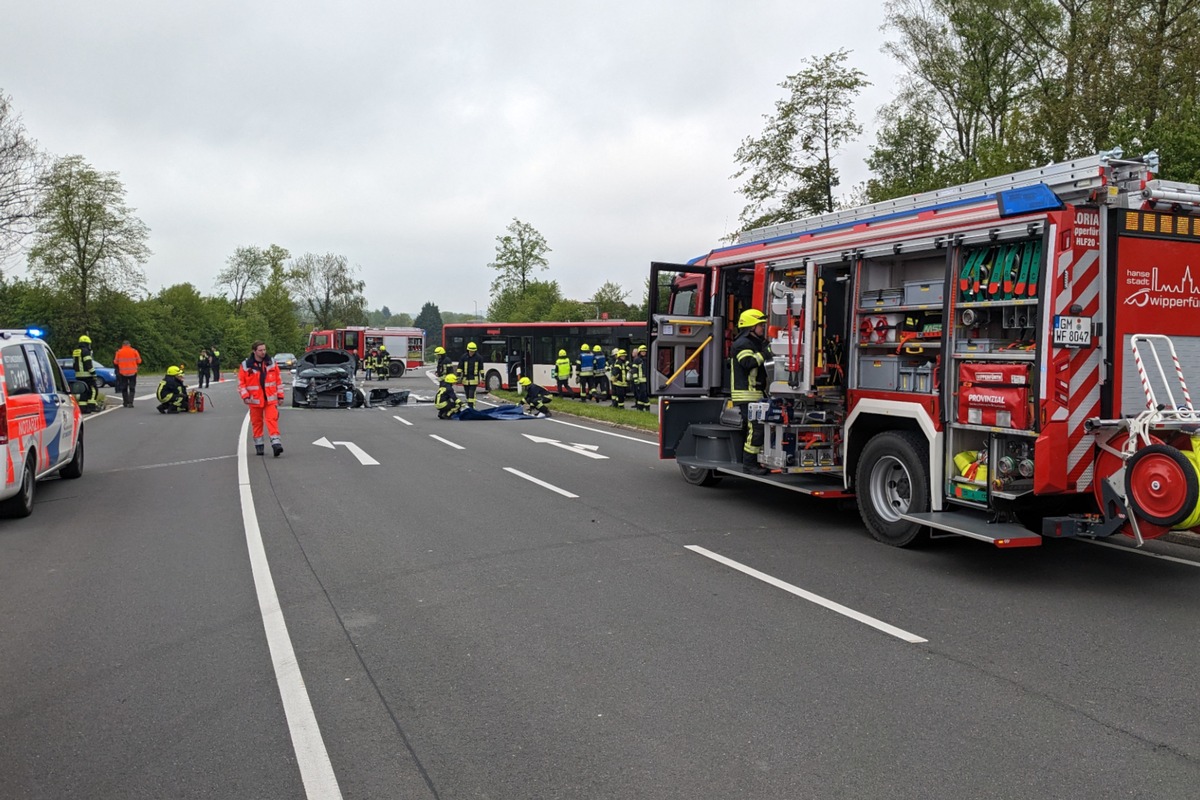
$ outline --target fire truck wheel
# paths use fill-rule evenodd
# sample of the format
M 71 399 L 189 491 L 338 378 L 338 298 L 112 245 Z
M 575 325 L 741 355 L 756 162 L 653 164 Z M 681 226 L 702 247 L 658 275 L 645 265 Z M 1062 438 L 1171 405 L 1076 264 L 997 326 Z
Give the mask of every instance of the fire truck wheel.
M 488 391 L 493 393 L 502 389 L 503 385 L 501 377 L 498 372 L 493 370 L 488 372 L 485 377 L 485 385 Z
M 70 462 L 60 470 L 59 475 L 65 479 L 76 479 L 81 477 L 83 473 L 84 461 L 84 442 L 83 433 L 81 428 L 73 456 Z
M 1126 495 L 1132 512 L 1139 518 L 1154 524 L 1169 527 L 1177 524 L 1189 516 L 1195 508 L 1200 494 L 1200 481 L 1193 466 L 1179 450 L 1166 444 L 1151 444 L 1136 452 L 1126 463 Z
M 0 503 L 0 516 L 13 518 L 26 517 L 32 513 L 34 501 L 36 482 L 34 454 L 30 453 L 25 462 L 20 487 L 16 495 Z
M 721 476 L 714 470 L 680 464 L 679 467 L 684 480 L 690 484 L 703 487 L 709 487 L 717 485 L 721 480 Z
M 899 513 L 920 513 L 928 510 L 930 493 L 925 440 L 913 432 L 893 431 L 879 434 L 869 441 L 859 457 L 856 480 L 856 492 L 860 513 L 871 535 L 880 542 L 899 547 L 908 546 L 925 539 L 923 525 L 902 519 Z
M 388 372 L 390 377 L 402 377 L 405 371 L 405 365 L 400 362 L 393 361 L 389 363 Z

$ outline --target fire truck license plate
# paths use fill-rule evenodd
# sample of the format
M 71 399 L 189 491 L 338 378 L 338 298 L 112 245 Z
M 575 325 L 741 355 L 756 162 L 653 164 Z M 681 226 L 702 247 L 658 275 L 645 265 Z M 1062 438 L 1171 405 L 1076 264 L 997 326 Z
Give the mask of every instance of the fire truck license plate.
M 1087 347 L 1091 345 L 1091 317 L 1056 316 L 1053 332 L 1053 344 L 1068 347 Z

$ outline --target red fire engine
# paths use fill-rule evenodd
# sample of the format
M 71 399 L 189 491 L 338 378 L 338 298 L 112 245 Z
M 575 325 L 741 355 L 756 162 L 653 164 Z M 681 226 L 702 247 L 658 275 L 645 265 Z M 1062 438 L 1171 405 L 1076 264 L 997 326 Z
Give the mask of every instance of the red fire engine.
M 820 496 L 856 497 L 865 524 L 876 540 L 903 547 L 934 529 L 1010 547 L 1038 545 L 1043 537 L 1131 535 L 1137 542 L 1200 525 L 1200 421 L 1185 380 L 1200 373 L 1200 187 L 1152 179 L 1157 156 L 1126 159 L 1116 152 L 759 229 L 686 265 L 652 264 L 652 391 L 660 397 L 660 456 L 676 459 L 687 482 L 708 486 L 730 474 Z M 772 360 L 765 400 L 749 405 L 748 417 L 764 425 L 765 441 L 757 462 L 772 472 L 762 476 L 742 472 L 743 422 L 729 402 L 729 350 L 739 313 L 751 307 L 766 313 Z
M 424 362 L 425 330 L 413 327 L 395 327 L 373 328 L 354 326 L 329 330 L 314 330 L 310 333 L 306 351 L 325 348 L 342 349 L 354 354 L 357 360 L 356 368 L 368 354 L 384 345 L 389 356 L 389 376 L 394 377 L 402 376 L 407 369 L 421 367 Z

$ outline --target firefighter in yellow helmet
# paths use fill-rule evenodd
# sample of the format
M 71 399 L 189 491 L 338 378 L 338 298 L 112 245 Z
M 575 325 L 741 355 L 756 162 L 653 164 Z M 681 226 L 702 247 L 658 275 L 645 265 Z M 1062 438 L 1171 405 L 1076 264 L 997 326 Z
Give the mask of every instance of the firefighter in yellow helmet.
M 597 344 L 593 348 L 593 382 L 590 396 L 598 403 L 602 402 L 609 394 L 609 383 L 607 371 L 608 367 L 606 356 L 601 345 Z
M 475 396 L 478 385 L 484 380 L 484 359 L 479 355 L 477 346 L 474 341 L 467 344 L 467 350 L 460 362 L 459 369 L 463 387 L 466 405 L 474 409 Z
M 441 346 L 437 346 L 434 350 L 436 358 L 435 375 L 440 378 L 451 371 L 452 364 L 452 360 L 447 354 L 445 348 Z
M 594 362 L 592 350 L 588 345 L 582 344 L 576 365 L 576 373 L 580 390 L 580 400 L 586 402 L 590 399 L 594 372 Z
M 569 384 L 572 372 L 572 364 L 567 352 L 565 349 L 559 349 L 554 368 L 554 375 L 556 382 L 556 386 L 559 396 L 569 396 L 573 394 Z
M 183 370 L 177 366 L 169 366 L 156 391 L 156 397 L 159 401 L 157 409 L 160 414 L 176 414 L 187 410 L 187 389 L 182 379 Z
M 548 405 L 552 400 L 550 393 L 543 386 L 533 383 L 529 377 L 523 375 L 518 381 L 518 390 L 522 398 L 522 404 L 526 405 L 532 414 L 540 414 L 546 417 L 551 417 Z
M 91 338 L 86 335 L 80 335 L 78 343 L 72 354 L 73 358 L 74 380 L 86 384 L 87 390 L 79 400 L 80 409 L 82 413 L 90 413 L 101 410 L 100 393 L 96 383 L 96 376 L 91 347 Z
M 610 367 L 611 399 L 611 407 L 624 409 L 629 383 L 630 367 L 625 349 L 616 348 L 613 352 L 613 361 Z
M 764 475 L 770 471 L 758 462 L 764 439 L 764 426 L 761 420 L 749 421 L 749 404 L 765 400 L 767 384 L 767 363 L 772 357 L 766 337 L 766 316 L 759 310 L 751 308 L 741 313 L 738 319 L 738 335 L 731 347 L 731 401 L 741 410 L 744 440 L 743 453 L 743 471 L 750 474 Z
M 463 403 L 457 396 L 454 387 L 458 380 L 457 376 L 452 372 L 443 376 L 435 396 L 434 402 L 437 413 L 438 419 L 448 419 L 458 414 L 463 409 Z
M 649 377 L 649 368 L 646 357 L 647 350 L 645 345 L 639 345 L 634 348 L 628 370 L 628 380 L 633 393 L 635 410 L 650 412 Z

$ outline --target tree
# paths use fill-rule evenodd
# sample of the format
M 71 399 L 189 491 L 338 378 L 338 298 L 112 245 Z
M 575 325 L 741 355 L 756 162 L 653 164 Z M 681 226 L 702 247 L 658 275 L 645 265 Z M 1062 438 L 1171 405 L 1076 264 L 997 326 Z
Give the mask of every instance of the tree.
M 291 256 L 287 250 L 277 245 L 273 244 L 264 249 L 254 246 L 238 247 L 233 255 L 227 259 L 226 268 L 217 275 L 215 285 L 219 288 L 226 288 L 229 292 L 236 311 L 240 313 L 250 289 L 263 287 L 275 267 L 282 268 L 284 263 Z
M 618 284 L 610 281 L 605 283 L 593 294 L 588 303 L 594 306 L 594 313 L 598 319 L 606 315 L 608 319 L 635 319 L 636 307 L 624 302 L 629 293 Z
M 258 336 L 268 342 L 276 351 L 295 352 L 301 349 L 305 338 L 295 311 L 295 303 L 288 288 L 288 275 L 281 262 L 271 265 L 269 277 L 256 294 L 246 302 L 246 313 L 252 312 L 266 321 L 267 329 Z
M 544 237 L 530 225 L 515 218 L 506 229 L 508 234 L 496 237 L 496 251 L 495 260 L 487 265 L 500 273 L 491 286 L 491 297 L 495 298 L 507 290 L 516 289 L 520 295 L 525 292 L 532 279 L 533 272 L 538 269 L 544 270 L 548 268 L 547 254 L 551 251 Z
M 28 137 L 19 117 L 13 110 L 10 97 L 0 91 L 0 263 L 33 228 L 39 183 L 44 164 L 35 142 Z
M 42 197 L 37 207 L 37 222 L 34 244 L 29 253 L 29 264 L 32 272 L 43 275 L 72 295 L 79 310 L 79 321 L 85 330 L 89 322 L 89 302 L 103 289 L 129 292 L 143 288 L 145 277 L 140 267 L 152 254 L 146 243 L 150 231 L 125 203 L 125 191 L 116 174 L 97 171 L 76 154 L 58 159 L 42 183 Z
M 513 286 L 495 295 L 488 311 L 489 320 L 501 322 L 521 322 L 544 321 L 553 319 L 551 310 L 563 300 L 557 281 L 545 281 L 531 280 L 523 289 Z
M 433 348 L 441 344 L 442 338 L 443 319 L 437 305 L 431 302 L 426 302 L 413 323 L 415 327 L 421 328 L 426 331 L 426 358 L 429 359 L 432 355 Z
M 834 190 L 840 182 L 834 160 L 844 146 L 862 133 L 851 105 L 861 89 L 869 84 L 861 71 L 843 65 L 849 54 L 845 49 L 822 56 L 810 58 L 805 69 L 788 77 L 779 85 L 788 92 L 788 97 L 775 103 L 775 115 L 763 115 L 766 122 L 761 136 L 745 138 L 734 156 L 741 166 L 732 178 L 747 178 L 739 190 L 749 201 L 739 218 L 745 228 L 754 228 L 804 216 L 835 210 Z
M 942 165 L 951 159 L 943 154 L 941 147 L 941 129 L 932 119 L 932 109 L 919 98 L 903 98 L 881 110 L 876 142 L 866 162 L 873 174 L 866 184 L 866 202 L 877 202 L 903 196 L 942 188 L 945 184 Z
M 353 277 L 357 269 L 349 268 L 346 257 L 330 253 L 319 255 L 307 253 L 295 260 L 288 274 L 288 287 L 307 311 L 313 324 L 319 329 L 327 329 L 366 323 L 364 290 L 366 283 Z

